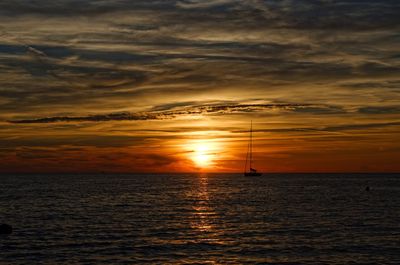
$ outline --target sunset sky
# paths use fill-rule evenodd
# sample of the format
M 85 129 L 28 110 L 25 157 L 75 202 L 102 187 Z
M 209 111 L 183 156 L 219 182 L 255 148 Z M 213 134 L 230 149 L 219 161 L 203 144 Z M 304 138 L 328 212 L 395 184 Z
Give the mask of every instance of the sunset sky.
M 138 0 L 1 0 L 0 5 L 0 172 L 241 172 L 244 166 L 250 121 L 253 121 L 255 167 L 264 172 L 400 172 L 400 0 L 210 0 L 206 1 Z

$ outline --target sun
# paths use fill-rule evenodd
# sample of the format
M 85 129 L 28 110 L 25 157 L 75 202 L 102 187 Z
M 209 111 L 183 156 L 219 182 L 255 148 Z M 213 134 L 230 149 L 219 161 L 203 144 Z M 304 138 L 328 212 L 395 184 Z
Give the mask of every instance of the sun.
M 190 157 L 193 162 L 199 167 L 201 168 L 205 168 L 209 167 L 213 165 L 216 154 L 215 155 L 216 150 L 216 146 L 213 142 L 205 140 L 199 140 L 189 145 L 190 153 Z
M 210 150 L 209 150 L 208 146 L 204 145 L 197 145 L 194 151 L 193 159 L 196 164 L 201 167 L 205 167 L 209 165 L 211 160 L 211 156 L 209 153 Z

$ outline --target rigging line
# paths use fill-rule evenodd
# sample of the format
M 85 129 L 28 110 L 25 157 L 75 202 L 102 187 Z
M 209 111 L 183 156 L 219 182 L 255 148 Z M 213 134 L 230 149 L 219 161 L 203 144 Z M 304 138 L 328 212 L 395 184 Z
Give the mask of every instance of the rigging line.
M 250 136 L 250 170 L 252 167 L 252 158 L 253 160 L 252 153 L 252 119 L 251 121 Z
M 248 143 L 246 156 L 246 160 L 244 169 L 244 173 L 248 172 L 247 171 L 247 166 L 249 154 L 249 143 Z

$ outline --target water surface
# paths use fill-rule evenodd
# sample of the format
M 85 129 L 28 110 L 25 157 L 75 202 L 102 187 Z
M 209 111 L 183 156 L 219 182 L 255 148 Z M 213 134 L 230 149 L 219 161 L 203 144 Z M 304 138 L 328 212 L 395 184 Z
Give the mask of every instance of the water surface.
M 12 224 L 15 232 L 8 236 L 0 236 L 0 264 L 7 264 L 63 264 L 67 263 L 104 264 L 327 264 L 400 264 L 400 174 L 272 174 L 259 177 L 245 177 L 233 174 L 175 175 L 111 175 L 107 174 L 83 175 L 0 175 L 0 222 Z M 372 189 L 368 192 L 364 190 L 367 184 Z

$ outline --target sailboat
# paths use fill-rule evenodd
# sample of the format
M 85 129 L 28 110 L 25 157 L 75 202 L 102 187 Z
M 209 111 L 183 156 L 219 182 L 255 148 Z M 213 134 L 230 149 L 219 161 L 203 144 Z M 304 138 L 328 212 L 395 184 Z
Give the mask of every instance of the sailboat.
M 252 130 L 252 120 L 251 122 L 250 133 L 250 137 L 248 145 L 245 167 L 244 172 L 244 176 L 261 176 L 262 174 L 252 167 L 253 161 L 253 157 L 252 153 L 253 149 Z M 249 168 L 247 167 L 249 164 Z M 247 170 L 248 169 L 250 170 Z

